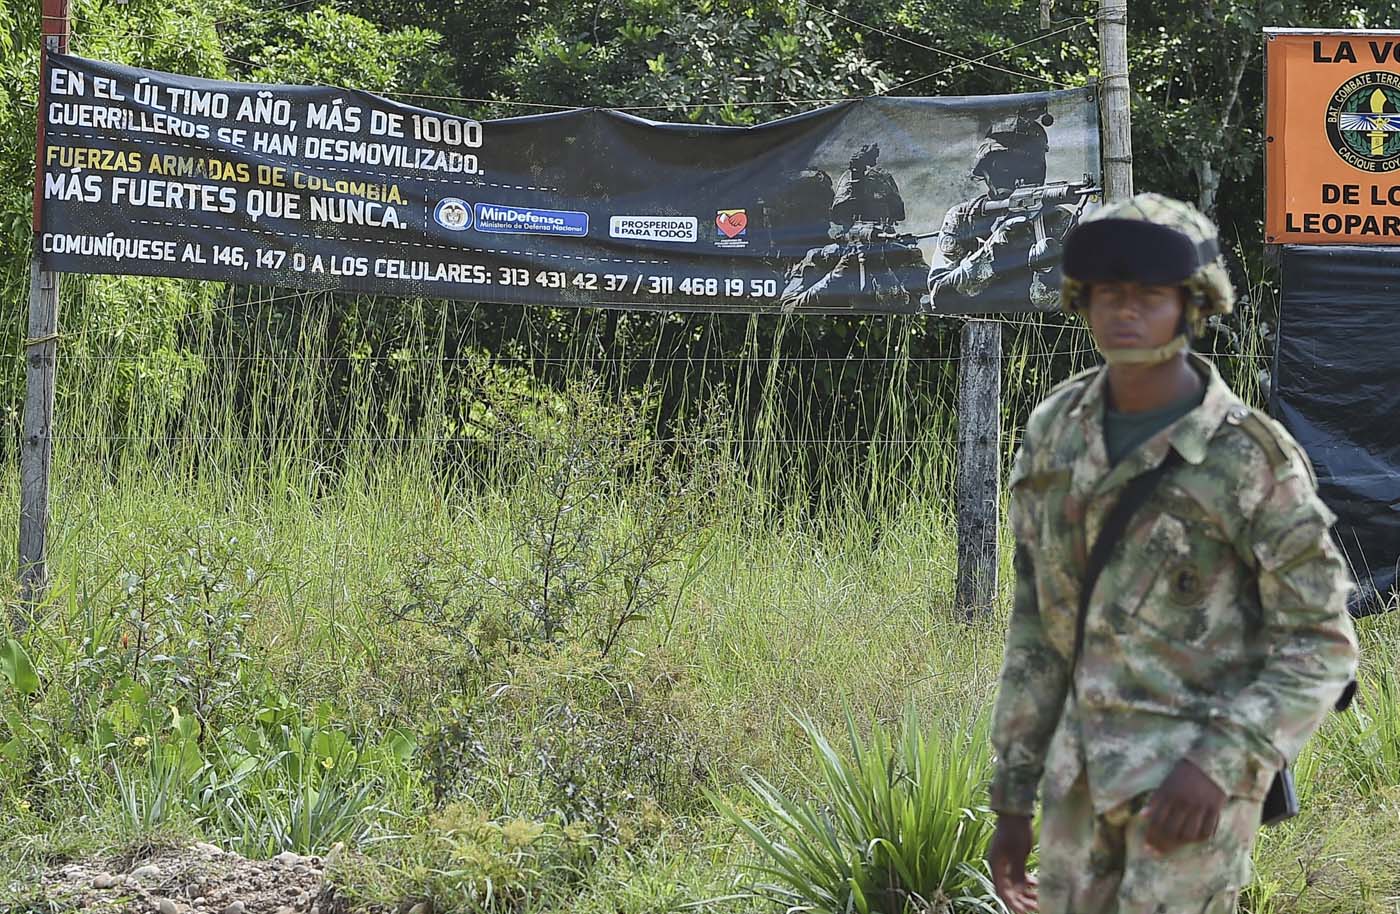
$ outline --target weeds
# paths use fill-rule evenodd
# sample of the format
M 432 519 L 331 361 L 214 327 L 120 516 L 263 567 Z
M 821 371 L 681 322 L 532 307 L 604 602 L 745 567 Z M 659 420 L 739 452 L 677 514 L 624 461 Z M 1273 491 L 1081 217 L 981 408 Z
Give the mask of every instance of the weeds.
M 434 815 L 384 863 L 361 862 L 359 867 L 344 867 L 337 877 L 351 897 L 395 896 L 426 903 L 434 912 L 489 912 L 529 910 L 543 897 L 577 884 L 597 853 L 598 840 L 583 827 L 523 818 L 493 818 L 468 803 L 452 803 Z
M 991 772 L 985 716 L 963 733 L 928 733 L 911 706 L 896 738 L 876 724 L 867 745 L 859 737 L 855 720 L 847 713 L 847 752 L 840 754 L 809 720 L 800 721 L 817 758 L 818 774 L 806 783 L 811 799 L 794 798 L 757 773 L 745 775 L 752 812 L 747 814 L 721 796 L 715 797 L 719 809 L 760 848 L 756 872 L 769 881 L 755 888 L 790 909 L 898 914 L 908 911 L 1001 911 L 980 865 L 992 832 L 991 816 L 981 805 L 983 790 Z
M 1363 679 L 1358 699 L 1347 712 L 1337 715 L 1323 736 L 1329 755 L 1339 760 L 1348 781 L 1364 796 L 1384 796 L 1400 787 L 1400 674 L 1392 667 L 1376 666 Z

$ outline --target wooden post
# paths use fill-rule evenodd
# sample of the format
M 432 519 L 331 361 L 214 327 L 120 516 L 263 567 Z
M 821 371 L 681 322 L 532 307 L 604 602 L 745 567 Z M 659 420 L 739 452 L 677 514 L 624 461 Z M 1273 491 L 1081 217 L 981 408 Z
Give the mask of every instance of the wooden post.
M 18 567 L 21 602 L 32 606 L 47 597 L 47 538 L 50 514 L 49 499 L 57 357 L 60 274 L 40 268 L 40 243 L 44 149 L 43 110 L 46 103 L 47 71 L 41 60 L 39 94 L 39 124 L 36 148 L 36 180 L 33 211 L 33 245 L 27 338 L 24 342 L 26 385 L 20 462 L 21 498 L 19 522 Z M 45 49 L 63 54 L 67 50 L 69 30 L 69 0 L 42 0 L 42 39 Z M 24 627 L 23 614 L 17 614 L 11 623 L 17 631 Z
M 1102 126 L 1103 183 L 1106 203 L 1129 198 L 1133 192 L 1129 73 L 1127 51 L 1128 0 L 1100 0 L 1098 17 L 1100 62 L 1100 99 Z
M 959 374 L 956 502 L 958 553 L 955 605 L 960 616 L 967 621 L 990 612 L 996 601 L 998 577 L 998 526 L 1000 503 L 1000 438 L 1001 324 L 994 320 L 970 319 L 962 329 Z

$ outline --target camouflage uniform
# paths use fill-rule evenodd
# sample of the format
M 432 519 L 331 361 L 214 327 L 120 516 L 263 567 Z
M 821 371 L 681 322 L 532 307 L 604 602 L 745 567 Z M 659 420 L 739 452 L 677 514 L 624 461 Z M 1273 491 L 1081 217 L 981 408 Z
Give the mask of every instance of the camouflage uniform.
M 1035 309 L 1052 310 L 1059 304 L 1059 278 L 1053 250 L 1042 261 L 1032 262 L 1029 256 L 1034 236 L 1029 222 L 1022 224 L 1007 242 L 999 245 L 989 243 L 997 218 L 990 215 L 979 215 L 981 208 L 990 198 L 985 194 L 951 207 L 944 217 L 928 279 L 932 299 L 947 310 L 950 299 L 959 296 L 965 299 L 979 297 L 998 277 L 1014 277 L 1026 286 L 1025 300 Z M 1076 218 L 1075 207 L 1061 205 L 1046 210 L 1042 217 L 1047 234 L 1056 241 L 1062 239 Z
M 1356 670 L 1357 642 L 1345 604 L 1350 578 L 1327 531 L 1334 517 L 1317 497 L 1309 459 L 1279 424 L 1242 403 L 1207 360 L 1192 355 L 1193 365 L 1207 379 L 1203 402 L 1110 468 L 1103 435 L 1107 368 L 1086 372 L 1059 386 L 1032 414 L 1010 478 L 1010 521 L 1016 538 L 1016 587 L 993 726 L 997 761 L 989 805 L 1001 813 L 1031 815 L 1038 787 L 1044 807 L 1041 839 L 1040 910 L 1046 914 L 1164 914 L 1233 911 L 1236 893 L 1248 882 L 1250 852 L 1264 796 L 1276 771 L 1297 754 Z M 1195 763 L 1229 797 L 1214 838 L 1161 855 L 1143 845 L 1146 822 L 1137 814 L 1180 759 Z M 1071 689 L 1069 671 L 1087 552 L 1126 482 L 1160 464 L 1171 448 L 1183 458 L 1138 511 L 1103 571 L 1088 603 L 1082 652 Z

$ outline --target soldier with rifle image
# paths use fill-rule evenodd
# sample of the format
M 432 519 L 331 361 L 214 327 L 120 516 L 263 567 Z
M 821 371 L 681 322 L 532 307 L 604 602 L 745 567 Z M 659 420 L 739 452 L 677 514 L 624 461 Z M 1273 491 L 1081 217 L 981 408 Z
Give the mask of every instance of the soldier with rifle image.
M 912 313 L 928 302 L 923 287 L 927 267 L 917 242 L 921 236 L 898 232 L 897 225 L 906 219 L 905 203 L 892 174 L 877 165 L 880 153 L 878 144 L 865 144 L 853 156 L 837 184 L 830 213 L 832 243 L 809 250 L 788 272 L 780 302 L 784 313 L 804 309 L 861 308 L 873 302 L 882 310 Z
M 1023 301 L 1040 310 L 1054 309 L 1059 304 L 1059 249 L 1065 235 L 1100 191 L 1086 175 L 1082 181 L 1046 183 L 1048 140 L 1045 128 L 1055 122 L 1041 105 L 992 122 L 976 151 L 972 174 L 986 183 L 986 193 L 951 208 L 946 214 L 927 281 L 934 311 L 972 310 L 969 300 L 995 289 L 986 299 L 1000 303 Z

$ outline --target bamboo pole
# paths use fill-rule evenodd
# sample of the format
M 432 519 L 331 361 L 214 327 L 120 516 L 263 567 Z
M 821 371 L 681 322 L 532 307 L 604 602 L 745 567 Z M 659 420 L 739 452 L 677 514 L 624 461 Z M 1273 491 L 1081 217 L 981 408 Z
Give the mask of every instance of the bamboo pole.
M 1100 99 L 1102 126 L 1103 170 L 1105 201 L 1112 202 L 1130 197 L 1133 191 L 1129 72 L 1127 50 L 1128 0 L 1100 0 L 1098 18 L 1100 63 Z

